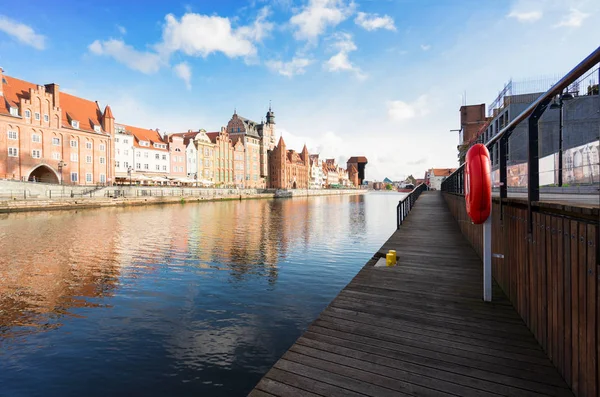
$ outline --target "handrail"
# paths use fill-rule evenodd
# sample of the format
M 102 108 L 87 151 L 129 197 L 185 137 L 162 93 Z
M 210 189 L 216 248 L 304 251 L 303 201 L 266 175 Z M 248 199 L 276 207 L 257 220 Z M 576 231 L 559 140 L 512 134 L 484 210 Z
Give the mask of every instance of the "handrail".
M 583 60 L 555 84 L 547 91 L 541 95 L 522 112 L 517 116 L 505 127 L 501 130 L 485 144 L 489 149 L 506 134 L 506 139 L 517 125 L 527 119 L 538 107 L 543 105 L 560 93 L 571 84 L 577 80 L 584 72 L 592 68 L 595 64 L 600 63 L 600 46 Z M 453 173 L 448 176 L 448 179 L 463 168 L 464 164 L 462 164 Z
M 428 189 L 427 184 L 421 183 L 412 190 L 407 196 L 400 200 L 397 206 L 397 229 L 399 229 L 403 222 L 414 205 L 416 201 L 422 192 Z

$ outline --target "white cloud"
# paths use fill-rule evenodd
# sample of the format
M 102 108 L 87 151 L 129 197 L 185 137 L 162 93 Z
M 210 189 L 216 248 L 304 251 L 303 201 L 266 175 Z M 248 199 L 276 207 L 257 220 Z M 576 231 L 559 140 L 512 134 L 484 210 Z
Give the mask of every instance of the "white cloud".
M 574 8 L 571 8 L 568 15 L 567 15 L 557 24 L 553 27 L 570 27 L 577 28 L 581 26 L 584 20 L 590 16 L 590 14 L 585 13 L 578 10 Z
M 528 23 L 534 22 L 542 18 L 543 14 L 542 10 L 522 11 L 517 11 L 513 10 L 506 16 L 509 18 L 514 18 L 520 22 L 525 23 L 530 22 Z
M 357 48 L 352 39 L 351 35 L 344 33 L 339 33 L 333 36 L 335 41 L 330 47 L 338 51 L 338 53 L 332 56 L 329 60 L 325 62 L 324 66 L 327 70 L 332 72 L 337 71 L 349 71 L 354 72 L 356 76 L 360 79 L 366 78 L 366 75 L 362 72 L 360 68 L 355 65 L 349 60 L 348 53 L 356 50 Z
M 205 57 L 216 52 L 221 52 L 230 58 L 255 56 L 257 51 L 252 41 L 260 40 L 266 34 L 266 30 L 255 25 L 248 27 L 242 27 L 237 30 L 233 29 L 228 18 L 190 13 L 186 13 L 178 20 L 174 15 L 169 14 L 165 17 L 166 23 L 163 30 L 163 42 L 158 45 L 159 52 L 169 54 L 179 51 L 187 55 Z M 259 16 L 259 18 L 266 18 L 266 16 Z
M 266 62 L 266 66 L 271 70 L 284 76 L 289 77 L 296 75 L 305 73 L 305 68 L 311 64 L 313 60 L 306 58 L 294 56 L 292 60 L 287 62 L 271 60 Z
M 420 46 L 423 51 L 428 51 L 431 47 L 431 45 L 420 44 L 422 45 Z
M 191 68 L 187 62 L 181 62 L 173 67 L 173 71 L 174 71 L 176 75 L 184 81 L 186 85 L 186 87 L 189 91 L 191 88 L 191 79 L 192 75 Z
M 156 73 L 162 66 L 166 64 L 159 55 L 155 53 L 138 51 L 131 46 L 126 44 L 123 40 L 111 39 L 104 41 L 97 40 L 88 46 L 89 51 L 93 54 L 98 55 L 110 56 L 119 62 L 134 70 L 147 74 Z
M 298 40 L 303 40 L 314 41 L 330 26 L 334 27 L 349 17 L 354 12 L 355 6 L 354 2 L 346 3 L 346 0 L 309 0 L 308 4 L 302 8 L 301 12 L 292 16 L 289 22 L 297 28 L 293 36 Z
M 388 118 L 393 121 L 403 121 L 427 115 L 430 111 L 429 104 L 429 100 L 427 95 L 422 95 L 415 100 L 415 101 L 411 103 L 399 100 L 391 101 L 387 103 Z
M 120 25 L 117 25 L 117 27 L 118 31 L 122 34 L 120 35 L 125 35 L 127 32 L 126 28 Z
M 354 21 L 358 25 L 369 31 L 372 31 L 378 29 L 384 29 L 392 31 L 396 31 L 393 18 L 387 15 L 381 17 L 377 14 L 369 14 L 362 12 L 358 12 L 357 16 Z
M 263 7 L 260 11 L 257 17 L 252 25 L 242 27 L 238 28 L 237 33 L 240 37 L 244 37 L 248 39 L 256 42 L 260 42 L 266 37 L 270 34 L 274 27 L 273 23 L 268 21 L 267 18 L 270 14 L 270 11 L 268 7 Z
M 0 15 L 0 31 L 4 32 L 18 41 L 22 43 L 30 46 L 39 50 L 43 50 L 45 47 L 46 37 L 36 33 L 32 27 Z

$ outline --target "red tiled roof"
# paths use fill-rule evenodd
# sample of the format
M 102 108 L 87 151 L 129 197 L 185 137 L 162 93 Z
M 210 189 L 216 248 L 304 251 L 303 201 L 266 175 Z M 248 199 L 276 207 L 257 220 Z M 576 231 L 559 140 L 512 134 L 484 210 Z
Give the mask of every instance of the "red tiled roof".
M 153 146 L 154 143 L 158 143 L 165 144 L 158 131 L 150 129 L 145 129 L 137 127 L 122 124 L 123 127 L 129 132 L 133 134 L 135 138 L 134 142 L 134 146 L 140 148 L 151 149 L 156 150 L 167 151 L 167 149 L 160 149 Z M 139 141 L 146 141 L 150 142 L 151 147 L 141 146 L 139 145 Z
M 456 169 L 456 168 L 437 169 L 433 168 L 435 169 L 431 169 L 432 174 L 437 177 L 442 176 L 448 176 L 453 173 Z
M 368 163 L 368 161 L 366 157 L 362 156 L 353 156 L 346 162 L 351 163 Z
M 94 125 L 101 126 L 100 120 L 102 115 L 97 103 L 62 92 L 60 94 L 60 105 L 62 112 L 62 127 L 73 129 L 70 123 L 70 120 L 75 120 L 79 122 L 79 130 L 94 131 Z
M 0 113 L 6 114 L 10 114 L 10 109 L 6 105 L 6 101 L 10 107 L 18 107 L 21 97 L 29 98 L 29 90 L 37 88 L 38 85 L 5 75 L 4 74 L 2 84 L 2 91 L 5 100 L 0 100 Z M 6 81 L 6 84 L 3 82 Z
M 220 132 L 207 132 L 206 135 L 208 136 L 212 143 L 216 143 L 216 138 L 219 136 Z

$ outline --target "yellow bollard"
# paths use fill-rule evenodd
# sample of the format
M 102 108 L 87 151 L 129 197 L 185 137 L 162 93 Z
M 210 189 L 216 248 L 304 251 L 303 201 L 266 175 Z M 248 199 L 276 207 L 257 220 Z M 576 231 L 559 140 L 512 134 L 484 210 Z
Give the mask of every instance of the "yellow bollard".
M 388 252 L 386 255 L 386 265 L 387 267 L 391 267 L 395 265 L 394 260 L 394 256 L 393 254 Z
M 394 250 L 389 250 L 388 253 L 393 255 L 393 265 L 396 265 L 397 263 L 397 258 L 396 251 Z

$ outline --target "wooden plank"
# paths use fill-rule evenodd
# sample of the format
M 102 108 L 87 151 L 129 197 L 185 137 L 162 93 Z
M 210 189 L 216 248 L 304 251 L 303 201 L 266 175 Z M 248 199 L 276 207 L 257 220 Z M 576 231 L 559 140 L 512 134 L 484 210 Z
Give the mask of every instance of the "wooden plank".
M 587 225 L 586 235 L 587 251 L 586 255 L 587 283 L 586 293 L 587 295 L 587 327 L 586 331 L 587 343 L 587 367 L 586 374 L 588 395 L 598 395 L 598 387 L 596 375 L 597 373 L 597 331 L 598 327 L 596 315 L 597 308 L 596 306 L 598 297 L 597 282 L 596 245 L 596 225 Z
M 558 278 L 557 247 L 558 245 L 556 236 L 557 232 L 557 218 L 554 216 L 550 216 L 551 242 L 551 295 L 552 299 L 550 303 L 552 310 L 552 319 L 551 323 L 552 333 L 552 349 L 553 355 L 551 358 L 554 364 L 558 367 L 559 357 L 558 347 L 559 345 L 558 339 L 559 339 L 557 332 L 558 332 Z
M 556 247 L 556 255 L 555 253 L 557 264 L 556 272 L 557 286 L 557 330 L 556 330 L 558 338 L 557 355 L 557 367 L 560 373 L 564 376 L 565 371 L 564 354 L 565 329 L 564 324 L 564 303 L 565 299 L 564 292 L 564 275 L 563 252 L 563 219 L 558 217 L 554 217 L 556 222 L 555 227 L 556 232 L 553 243 Z
M 553 329 L 553 307 L 552 303 L 553 299 L 553 269 L 552 246 L 552 230 L 551 226 L 552 216 L 548 215 L 544 215 L 545 235 L 545 249 L 546 253 L 545 266 L 546 274 L 545 279 L 546 297 L 545 301 L 546 321 L 546 346 L 549 358 L 552 362 L 554 358 Z
M 571 295 L 572 284 L 571 277 L 572 273 L 571 266 L 571 240 L 570 221 L 565 219 L 563 223 L 563 253 L 564 275 L 564 309 L 564 328 L 565 332 L 564 345 L 564 371 L 563 375 L 567 383 L 571 385 L 572 379 L 572 364 L 571 360 L 572 356 L 572 343 L 571 334 L 572 330 L 571 321 L 572 310 Z
M 571 386 L 575 394 L 578 395 L 580 390 L 579 383 L 579 282 L 578 263 L 579 259 L 578 252 L 578 223 L 575 221 L 570 221 L 570 229 L 571 233 L 570 240 L 571 246 L 570 250 L 571 256 L 571 326 L 572 329 L 571 334 L 572 348 L 571 346 L 572 381 Z
M 504 395 L 533 396 L 572 396 L 570 390 L 526 326 L 536 324 L 540 336 L 547 332 L 548 321 L 541 327 L 538 306 L 552 305 L 552 287 L 559 279 L 555 266 L 546 270 L 545 258 L 552 258 L 553 251 L 546 253 L 546 231 L 535 228 L 543 241 L 527 241 L 526 210 L 508 207 L 504 225 L 499 224 L 499 213 L 493 213 L 493 229 L 498 235 L 492 238 L 494 249 L 503 252 L 506 258 L 494 260 L 494 273 L 498 282 L 493 284 L 493 303 L 482 302 L 481 227 L 467 221 L 462 197 L 448 198 L 455 219 L 437 191 L 423 194 L 402 227 L 391 236 L 377 253 L 321 314 L 304 334 L 259 382 L 255 392 L 273 395 L 394 396 L 410 395 L 433 396 L 449 395 L 466 396 Z M 401 252 L 400 265 L 393 268 L 373 268 L 374 260 L 389 249 Z M 553 281 L 543 298 L 541 292 L 547 272 Z
M 586 296 L 587 290 L 587 260 L 586 253 L 587 239 L 586 226 L 579 222 L 578 235 L 578 263 L 577 261 L 579 280 L 579 322 L 578 326 L 579 336 L 579 385 L 583 395 L 588 395 L 588 382 L 586 378 L 587 360 L 587 326 L 586 328 L 587 302 Z

